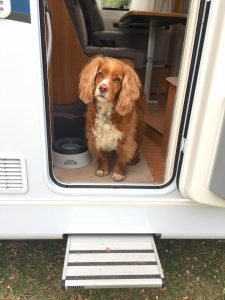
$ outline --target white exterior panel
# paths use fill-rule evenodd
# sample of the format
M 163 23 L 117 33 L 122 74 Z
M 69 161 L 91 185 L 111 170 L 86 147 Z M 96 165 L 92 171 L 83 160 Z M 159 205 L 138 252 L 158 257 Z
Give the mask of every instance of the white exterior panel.
M 13 206 L 0 206 L 0 239 L 61 239 L 64 234 L 97 234 L 123 234 L 146 233 L 161 234 L 161 238 L 197 239 L 204 238 L 225 239 L 225 209 L 209 207 L 178 207 L 174 206 L 170 207 L 148 207 L 96 206 L 89 206 L 85 207 L 79 206 L 28 206 L 15 205 Z
M 225 211 L 221 209 L 205 207 L 199 207 L 193 202 L 182 196 L 178 191 L 174 181 L 170 186 L 160 189 L 127 189 L 83 187 L 71 189 L 61 187 L 52 182 L 48 174 L 48 165 L 45 114 L 45 109 L 39 20 L 38 1 L 30 1 L 31 9 L 31 23 L 16 22 L 12 20 L 0 20 L 0 32 L 1 40 L 0 51 L 1 63 L 0 80 L 1 84 L 0 93 L 1 108 L 0 113 L 0 154 L 9 153 L 11 157 L 21 155 L 25 158 L 27 177 L 27 190 L 25 194 L 12 193 L 6 194 L 0 193 L 0 239 L 35 238 L 62 238 L 62 234 L 75 233 L 160 233 L 162 237 L 193 238 L 225 238 Z M 216 110 L 221 109 L 221 92 L 216 100 Z M 224 47 L 220 46 L 214 53 L 222 51 Z M 216 123 L 211 127 L 215 130 Z M 187 193 L 187 197 L 192 196 Z M 201 197 L 204 193 L 197 196 Z

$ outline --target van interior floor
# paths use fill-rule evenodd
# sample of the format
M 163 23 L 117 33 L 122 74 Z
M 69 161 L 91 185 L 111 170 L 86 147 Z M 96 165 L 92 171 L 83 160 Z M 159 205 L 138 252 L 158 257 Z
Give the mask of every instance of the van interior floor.
M 141 150 L 141 154 L 140 161 L 136 165 L 128 166 L 126 172 L 127 176 L 125 180 L 121 183 L 115 183 L 118 184 L 138 184 L 140 185 L 161 183 L 163 181 L 164 167 L 164 162 L 162 156 L 160 152 L 160 147 L 149 139 L 148 137 L 144 137 Z M 82 168 L 72 169 L 65 169 L 54 167 L 53 173 L 56 180 L 60 182 L 65 184 L 72 185 L 78 183 L 94 183 L 101 184 L 113 183 L 111 176 L 112 172 L 108 175 L 103 177 L 99 177 L 95 175 L 95 171 L 97 168 L 97 162 L 93 160 L 88 166 Z M 112 165 L 114 158 L 113 156 L 109 158 L 109 164 Z
M 164 178 L 165 164 L 165 160 L 161 153 L 161 147 L 156 143 L 146 136 L 144 136 L 141 150 L 144 157 L 146 161 L 154 179 L 154 184 L 159 184 L 163 182 Z

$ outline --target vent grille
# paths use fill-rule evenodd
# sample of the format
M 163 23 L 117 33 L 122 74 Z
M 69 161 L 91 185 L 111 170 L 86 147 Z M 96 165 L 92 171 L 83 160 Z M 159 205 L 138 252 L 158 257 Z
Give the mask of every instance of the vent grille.
M 27 191 L 26 169 L 25 168 L 25 160 L 21 158 L 11 158 L 7 157 L 1 158 L 0 156 L 0 193 L 23 193 Z

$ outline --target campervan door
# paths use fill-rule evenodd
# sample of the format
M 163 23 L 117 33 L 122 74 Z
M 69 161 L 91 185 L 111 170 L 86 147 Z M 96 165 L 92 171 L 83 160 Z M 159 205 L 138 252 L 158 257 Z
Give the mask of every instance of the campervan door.
M 1 39 L 0 54 L 1 59 L 0 80 L 0 238 L 62 238 L 63 234 L 78 233 L 99 233 L 110 234 L 133 233 L 138 234 L 145 233 L 160 234 L 164 238 L 225 238 L 225 197 L 224 182 L 225 164 L 224 153 L 225 149 L 224 132 L 225 125 L 224 116 L 225 86 L 223 81 L 225 65 L 225 0 L 192 0 L 180 73 L 180 81 L 177 97 L 182 100 L 177 102 L 174 114 L 178 111 L 177 118 L 174 118 L 169 144 L 168 163 L 166 176 L 168 180 L 164 184 L 144 185 L 110 185 L 85 183 L 79 184 L 75 182 L 72 186 L 58 183 L 50 177 L 50 168 L 52 164 L 50 121 L 48 93 L 46 49 L 46 39 L 44 29 L 43 0 L 11 1 L 11 15 L 0 18 L 0 35 Z

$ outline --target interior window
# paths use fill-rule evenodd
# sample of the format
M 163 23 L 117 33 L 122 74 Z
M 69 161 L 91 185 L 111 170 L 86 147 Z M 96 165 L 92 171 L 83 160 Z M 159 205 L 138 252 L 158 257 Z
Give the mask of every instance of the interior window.
M 102 0 L 102 7 L 105 8 L 116 8 L 125 9 L 129 9 L 131 2 L 131 0 Z
M 133 18 L 122 19 L 127 13 L 132 1 L 128 0 L 112 0 L 92 1 L 68 0 L 62 1 L 44 0 L 50 8 L 53 37 L 53 46 L 51 62 L 48 71 L 49 98 L 51 113 L 51 128 L 52 144 L 50 144 L 52 159 L 51 171 L 55 181 L 68 187 L 75 187 L 81 185 L 133 186 L 145 186 L 150 188 L 165 183 L 165 171 L 171 127 L 173 119 L 173 110 L 176 99 L 177 86 L 184 38 L 189 0 L 175 1 L 163 1 L 157 0 L 154 5 L 153 12 L 171 14 L 175 13 L 181 16 L 175 20 L 168 17 L 154 22 L 153 66 L 149 69 L 148 63 L 149 26 L 150 18 L 140 14 Z M 130 164 L 126 166 L 125 176 L 120 181 L 113 178 L 112 169 L 116 159 L 116 150 L 108 154 L 109 166 L 108 174 L 96 174 L 98 164 L 88 147 L 86 138 L 87 104 L 80 98 L 79 87 L 80 73 L 89 60 L 99 54 L 119 59 L 133 67 L 142 83 L 146 98 L 144 105 L 144 132 L 140 149 L 139 161 L 134 165 Z M 113 9 L 122 8 L 127 11 L 120 12 L 116 10 L 104 11 L 104 7 Z M 94 4 L 86 10 L 84 3 Z M 104 70 L 100 70 L 97 76 L 104 76 Z M 117 74 L 117 84 L 122 80 Z M 108 123 L 112 125 L 111 120 L 103 126 L 107 127 Z

